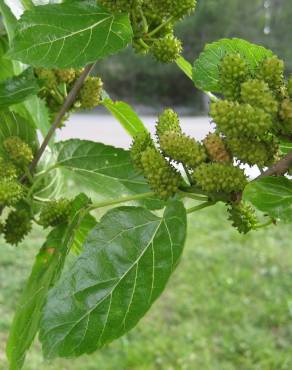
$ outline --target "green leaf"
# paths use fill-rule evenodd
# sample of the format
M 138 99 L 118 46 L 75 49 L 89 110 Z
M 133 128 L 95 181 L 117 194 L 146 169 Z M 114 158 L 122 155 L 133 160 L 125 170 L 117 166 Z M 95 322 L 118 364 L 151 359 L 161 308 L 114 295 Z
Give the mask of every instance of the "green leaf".
M 4 57 L 8 49 L 8 41 L 6 37 L 2 36 L 1 38 L 0 36 L 0 63 L 1 67 L 0 72 L 0 81 L 6 80 L 12 76 L 13 76 L 14 72 L 13 65 L 12 61 Z
M 0 0 L 0 11 L 3 18 L 3 22 L 5 26 L 9 39 L 10 43 L 11 42 L 14 36 L 16 27 L 17 25 L 17 20 L 11 9 L 7 4 L 7 1 L 3 0 Z M 13 5 L 12 1 L 8 0 L 8 4 L 9 4 Z
M 128 151 L 99 143 L 83 140 L 73 139 L 61 143 L 57 143 L 55 147 L 58 154 L 55 166 L 62 171 L 63 176 L 78 184 L 78 189 L 85 192 L 93 199 L 99 201 L 103 200 L 116 199 L 117 195 L 121 196 L 149 192 L 149 188 L 145 179 L 135 171 Z M 68 195 L 74 193 L 74 187 L 69 183 Z
M 169 203 L 162 218 L 156 216 L 143 208 L 129 207 L 116 208 L 108 212 L 90 234 L 87 240 L 84 253 L 79 256 L 70 270 L 50 292 L 44 311 L 41 323 L 40 339 L 42 343 L 45 356 L 49 358 L 58 356 L 63 357 L 79 356 L 84 353 L 90 353 L 121 336 L 134 327 L 150 308 L 153 303 L 163 291 L 182 254 L 186 233 L 186 212 L 182 202 L 174 201 Z
M 88 197 L 81 195 L 74 200 L 71 223 L 68 226 L 62 225 L 51 231 L 44 245 L 41 249 L 34 264 L 31 275 L 23 292 L 11 327 L 7 347 L 7 355 L 10 365 L 10 370 L 20 370 L 24 362 L 26 353 L 30 347 L 39 329 L 39 325 L 41 316 L 41 310 L 45 302 L 48 291 L 58 280 L 63 269 L 66 257 L 71 247 L 75 240 L 75 236 L 78 232 L 78 228 L 82 227 L 82 211 L 88 204 Z
M 25 12 L 18 23 L 17 33 L 13 43 L 12 48 L 9 54 L 12 58 L 37 67 L 55 68 L 82 67 L 106 56 L 114 54 L 124 48 L 130 43 L 132 36 L 132 31 L 128 15 L 122 14 L 111 14 L 103 8 L 96 4 L 95 0 L 80 1 L 61 4 L 50 4 L 42 6 L 37 6 L 30 10 Z
M 24 141 L 31 146 L 35 153 L 38 148 L 38 142 L 36 129 L 24 119 L 18 115 L 12 112 L 8 111 L 0 111 L 0 154 L 4 152 L 3 146 L 2 144 L 5 139 L 12 136 L 18 136 Z
M 222 39 L 216 42 L 209 44 L 207 44 L 204 50 L 195 62 L 193 70 L 193 80 L 195 83 L 196 87 L 204 91 L 208 91 L 216 93 L 220 93 L 219 76 L 219 64 L 226 53 L 239 53 L 250 65 L 251 69 L 255 69 L 260 62 L 265 58 L 273 55 L 272 51 L 260 46 L 253 44 L 241 39 L 233 38 L 235 39 Z
M 110 98 L 105 98 L 102 103 L 110 112 L 121 124 L 128 133 L 133 137 L 139 133 L 147 130 L 143 123 L 131 106 L 121 101 L 113 102 Z
M 292 151 L 292 143 L 290 142 L 286 142 L 282 141 L 280 144 L 280 149 L 283 154 L 286 155 L 290 152 Z
M 18 76 L 15 76 L 0 83 L 0 110 L 7 107 L 21 102 L 25 100 L 35 94 L 39 91 L 39 86 L 37 82 L 31 69 L 27 69 L 22 73 Z
M 28 121 L 32 123 L 35 127 L 35 128 L 39 129 L 43 137 L 45 137 L 49 130 L 51 126 L 51 122 L 48 108 L 47 108 L 46 104 L 43 100 L 36 96 L 33 96 L 21 103 L 10 107 L 10 110 L 18 114 Z M 52 146 L 55 140 L 51 140 L 48 146 Z
M 244 199 L 250 202 L 259 210 L 268 214 L 272 217 L 278 219 L 288 222 L 292 222 L 292 181 L 286 178 L 281 176 L 282 177 L 268 177 L 260 179 L 256 181 L 251 182 L 246 188 L 244 192 Z
M 192 65 L 185 59 L 181 56 L 176 60 L 177 67 L 178 66 L 180 68 L 189 79 L 193 80 L 192 75 Z

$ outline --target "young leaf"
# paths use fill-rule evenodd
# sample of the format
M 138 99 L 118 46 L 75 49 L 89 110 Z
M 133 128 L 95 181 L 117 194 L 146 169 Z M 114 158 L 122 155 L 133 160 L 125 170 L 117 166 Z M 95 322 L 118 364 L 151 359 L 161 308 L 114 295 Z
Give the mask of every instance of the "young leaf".
M 3 141 L 7 138 L 13 136 L 18 136 L 24 141 L 31 146 L 34 151 L 36 151 L 38 147 L 38 143 L 37 134 L 35 127 L 18 115 L 12 112 L 8 111 L 0 111 L 0 120 L 1 124 L 0 135 L 0 154 L 4 152 L 3 145 Z
M 46 242 L 39 253 L 34 264 L 31 275 L 23 292 L 11 328 L 7 348 L 7 354 L 10 365 L 10 370 L 20 370 L 24 362 L 26 353 L 30 347 L 39 328 L 41 312 L 42 307 L 46 299 L 49 288 L 53 286 L 58 279 L 65 263 L 65 259 L 72 245 L 75 241 L 75 237 L 79 227 L 83 227 L 83 232 L 85 232 L 82 217 L 82 210 L 88 203 L 88 197 L 81 195 L 75 199 L 73 204 L 72 219 L 69 225 L 61 225 L 52 231 L 49 235 Z
M 292 221 L 292 181 L 284 177 L 266 177 L 250 183 L 246 188 L 244 192 L 244 198 L 248 201 L 252 203 L 257 209 L 268 214 L 272 217 L 278 219 L 282 219 L 283 221 L 290 222 Z
M 6 80 L 12 76 L 13 76 L 14 72 L 13 68 L 13 64 L 11 60 L 5 58 L 4 55 L 5 55 L 8 48 L 8 41 L 6 37 L 2 36 L 1 38 L 0 36 L 0 63 L 1 67 L 0 72 L 0 81 Z
M 17 104 L 25 100 L 35 94 L 39 91 L 39 86 L 35 78 L 31 69 L 27 69 L 22 73 L 18 76 L 15 76 L 0 83 L 0 109 L 5 108 L 12 105 Z
M 55 68 L 82 67 L 89 63 L 93 62 L 106 56 L 113 54 L 126 47 L 132 39 L 132 30 L 130 24 L 129 17 L 124 14 L 111 14 L 103 8 L 96 4 L 96 0 L 86 0 L 84 1 L 72 2 L 60 4 L 50 4 L 42 6 L 37 6 L 30 10 L 25 12 L 18 23 L 17 33 L 13 43 L 12 48 L 9 54 L 12 58 L 37 67 Z
M 226 53 L 239 53 L 250 65 L 251 69 L 255 69 L 260 62 L 265 58 L 273 55 L 272 51 L 260 46 L 253 44 L 241 39 L 233 38 L 235 39 L 222 39 L 216 42 L 209 44 L 207 44 L 204 50 L 195 62 L 193 70 L 193 80 L 197 88 L 198 88 L 204 91 L 208 91 L 216 93 L 220 93 L 219 76 L 219 66 L 220 62 Z
M 78 188 L 90 195 L 95 200 L 107 200 L 116 198 L 117 194 L 120 196 L 134 194 L 149 192 L 149 188 L 145 179 L 135 171 L 128 151 L 99 143 L 83 140 L 73 139 L 61 143 L 57 143 L 55 147 L 58 154 L 55 166 L 59 168 L 64 176 L 69 175 L 70 181 L 74 180 L 78 184 Z M 68 193 L 75 192 L 71 185 Z
M 105 98 L 102 103 L 110 112 L 121 124 L 128 133 L 133 137 L 139 133 L 147 130 L 143 123 L 137 114 L 132 108 L 131 106 L 121 101 L 115 102 L 108 98 Z
M 134 327 L 145 314 L 164 289 L 169 278 L 179 261 L 182 253 L 186 234 L 186 212 L 182 202 L 174 201 L 168 205 L 162 219 L 142 208 L 130 207 L 117 208 L 108 212 L 90 234 L 84 247 L 85 251 L 79 257 L 68 273 L 64 275 L 56 287 L 51 290 L 44 311 L 41 323 L 40 339 L 43 345 L 43 350 L 46 357 L 50 358 L 58 356 L 63 357 L 78 356 L 84 353 L 90 353 L 121 336 Z

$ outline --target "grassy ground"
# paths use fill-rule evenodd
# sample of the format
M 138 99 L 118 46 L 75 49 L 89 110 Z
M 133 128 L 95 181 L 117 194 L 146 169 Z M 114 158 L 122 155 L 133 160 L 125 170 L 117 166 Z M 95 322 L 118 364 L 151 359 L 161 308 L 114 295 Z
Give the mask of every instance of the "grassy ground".
M 242 237 L 227 224 L 220 206 L 191 216 L 189 227 L 189 236 L 183 260 L 174 275 L 165 293 L 139 325 L 124 338 L 91 356 L 69 361 L 57 360 L 51 363 L 44 363 L 41 357 L 39 344 L 35 344 L 27 360 L 25 370 L 150 370 L 154 369 L 173 370 L 292 370 L 292 251 L 290 243 L 292 232 L 290 226 L 275 227 Z M 32 257 L 41 242 L 41 237 L 34 236 L 30 242 L 17 250 L 1 245 L 0 260 L 0 370 L 7 370 L 4 353 L 5 341 L 15 305 L 32 262 Z

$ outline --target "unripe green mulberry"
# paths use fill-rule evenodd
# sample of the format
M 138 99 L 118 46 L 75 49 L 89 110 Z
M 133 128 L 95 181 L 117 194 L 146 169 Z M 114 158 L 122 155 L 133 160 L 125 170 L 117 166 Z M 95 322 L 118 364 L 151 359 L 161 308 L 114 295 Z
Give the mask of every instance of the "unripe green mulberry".
M 184 134 L 173 132 L 167 132 L 160 137 L 160 145 L 162 152 L 163 150 L 164 155 L 175 161 L 184 165 L 189 168 L 194 168 L 198 165 L 206 160 L 207 156 L 204 147 L 198 142 L 194 139 Z
M 2 178 L 1 180 L 0 178 L 0 205 L 10 206 L 15 204 L 24 197 L 24 190 L 23 186 L 13 179 Z
M 180 121 L 179 118 L 178 114 L 171 109 L 166 109 L 158 118 L 157 124 L 156 127 L 156 134 L 159 139 L 164 133 L 168 132 L 172 132 L 181 133 Z
M 35 69 L 35 73 L 38 78 L 44 82 L 44 86 L 49 89 L 51 89 L 55 88 L 58 84 L 57 78 L 55 73 L 54 70 L 47 69 L 41 68 L 37 68 L 39 69 Z
M 103 84 L 101 79 L 98 77 L 88 77 L 85 81 L 83 86 L 80 92 L 80 99 L 81 107 L 84 109 L 92 109 L 96 107 L 101 103 L 102 91 Z
M 141 158 L 142 154 L 148 147 L 153 148 L 154 148 L 154 144 L 150 134 L 151 133 L 145 132 L 138 133 L 134 138 L 131 148 L 130 152 L 132 160 L 134 165 L 137 170 L 143 170 L 143 166 L 141 162 Z
M 280 123 L 280 131 L 284 134 L 291 135 L 292 133 L 292 100 L 286 99 L 281 103 L 279 114 L 282 121 Z
M 59 82 L 68 84 L 72 83 L 75 79 L 76 77 L 76 73 L 75 69 L 71 68 L 67 69 L 60 69 L 55 71 L 55 73 L 59 81 Z
M 272 115 L 275 115 L 278 111 L 278 103 L 274 96 L 269 88 L 268 84 L 263 81 L 255 79 L 253 81 L 252 79 L 245 82 L 241 85 L 241 98 L 243 102 L 252 106 L 263 109 L 263 110 Z
M 151 52 L 155 58 L 159 61 L 163 63 L 171 63 L 176 61 L 180 55 L 182 51 L 182 45 L 181 41 L 172 35 L 167 35 L 166 37 L 158 39 L 154 42 L 151 48 Z
M 113 12 L 129 12 L 132 10 L 137 8 L 142 5 L 143 1 L 144 0 L 98 0 L 99 4 L 105 7 L 109 10 Z
M 17 166 L 23 169 L 29 165 L 33 159 L 33 154 L 32 150 L 29 145 L 22 140 L 18 137 L 17 136 L 13 136 L 6 139 L 3 143 L 4 148 L 6 151 L 11 161 Z
M 278 144 L 273 139 L 269 140 L 265 140 L 258 141 L 250 138 L 240 137 L 238 138 L 231 138 L 227 140 L 228 146 L 234 157 L 243 163 L 245 163 L 251 166 L 256 165 L 263 167 L 271 165 L 275 161 L 279 148 Z
M 3 231 L 5 239 L 8 244 L 14 245 L 18 245 L 30 232 L 32 228 L 32 224 L 31 219 L 29 213 L 25 210 L 18 210 L 10 212 L 4 226 L 4 231 Z
M 246 234 L 250 231 L 256 229 L 258 222 L 255 212 L 255 211 L 250 205 L 243 203 L 239 203 L 241 204 L 232 204 L 228 209 L 229 216 L 229 220 L 232 222 L 232 226 L 236 228 L 239 232 L 239 233 Z
M 236 137 L 243 135 L 247 137 L 254 137 L 256 136 L 261 137 L 266 134 L 267 131 L 270 130 L 273 124 L 272 117 L 261 109 L 252 106 L 248 104 L 240 104 L 236 102 L 232 102 L 220 100 L 211 104 L 210 113 L 219 130 L 227 136 Z
M 206 149 L 208 155 L 211 160 L 217 162 L 230 162 L 231 158 L 230 154 L 227 149 L 225 142 L 218 134 L 214 133 L 209 133 L 203 141 L 203 143 Z
M 290 98 L 292 98 L 292 77 L 291 75 L 288 81 L 287 86 L 288 93 Z
M 209 193 L 228 193 L 239 192 L 243 190 L 247 183 L 247 180 L 243 170 L 230 164 L 226 163 L 221 163 L 204 163 L 197 167 L 193 173 L 193 177 L 196 183 L 205 191 Z
M 0 158 L 0 179 L 6 178 L 7 179 L 16 179 L 18 175 L 18 172 L 16 168 L 13 164 L 12 162 L 8 161 L 1 157 Z
M 256 76 L 257 78 L 262 80 L 266 82 L 272 90 L 276 92 L 280 89 L 284 82 L 284 62 L 276 56 L 272 56 L 272 57 L 264 59 L 260 64 L 257 71 Z
M 219 70 L 220 74 L 219 81 L 221 89 L 221 93 L 228 99 L 233 100 L 237 100 L 240 96 L 240 89 L 241 83 L 247 79 L 249 75 L 249 68 L 245 60 L 241 56 L 240 54 L 227 54 L 222 60 L 220 64 Z
M 43 209 L 40 215 L 39 223 L 45 228 L 49 227 L 49 226 L 53 227 L 58 226 L 58 225 L 69 221 L 69 217 L 71 212 L 71 201 L 67 199 L 60 199 L 58 200 L 50 201 Z
M 175 19 L 179 19 L 184 16 L 194 11 L 196 6 L 196 0 L 179 0 L 181 1 L 173 0 L 151 0 L 149 2 L 153 12 L 156 14 L 162 14 L 160 15 L 164 17 L 168 17 L 172 16 L 177 18 Z
M 143 167 L 144 175 L 148 181 L 150 186 L 157 194 L 161 199 L 166 200 L 176 194 L 182 182 L 181 176 L 178 172 L 162 155 L 157 149 L 153 148 L 147 148 L 142 154 L 141 160 Z

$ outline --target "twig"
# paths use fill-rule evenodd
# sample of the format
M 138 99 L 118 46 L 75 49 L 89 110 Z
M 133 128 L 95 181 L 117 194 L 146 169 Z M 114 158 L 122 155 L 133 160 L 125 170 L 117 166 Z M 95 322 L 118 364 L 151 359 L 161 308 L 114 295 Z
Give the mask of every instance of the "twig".
M 31 174 L 33 173 L 46 148 L 50 141 L 56 130 L 59 126 L 64 116 L 74 103 L 79 92 L 85 80 L 96 64 L 89 64 L 84 70 L 74 85 L 67 97 L 64 103 L 55 119 L 46 136 L 43 142 L 34 158 L 29 168 Z
M 269 176 L 278 175 L 283 175 L 292 165 L 292 151 L 291 151 L 282 159 L 269 168 L 257 177 L 255 180 L 265 177 Z

